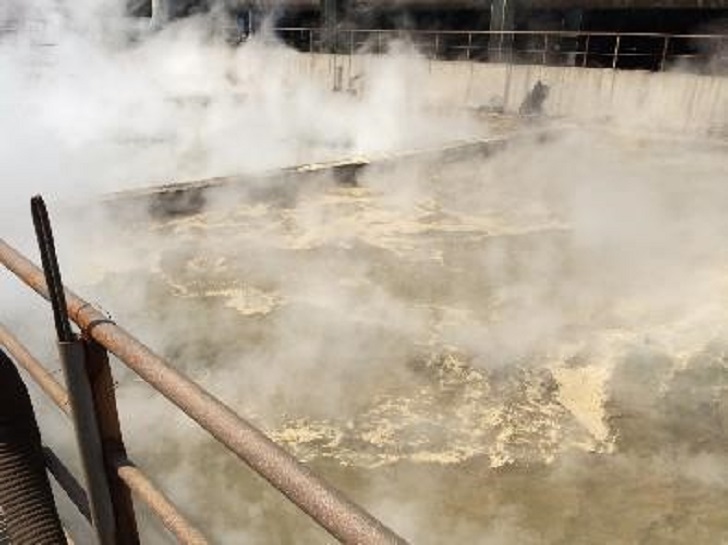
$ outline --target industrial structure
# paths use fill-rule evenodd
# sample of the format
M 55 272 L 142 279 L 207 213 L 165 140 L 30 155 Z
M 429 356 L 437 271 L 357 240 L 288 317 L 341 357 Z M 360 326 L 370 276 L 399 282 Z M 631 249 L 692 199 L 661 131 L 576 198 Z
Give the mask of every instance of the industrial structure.
M 329 25 L 364 28 L 404 28 L 435 30 L 456 29 L 503 31 L 526 30 L 555 30 L 682 33 L 719 32 L 728 28 L 728 0 L 286 0 L 280 2 L 241 0 L 224 0 L 221 5 L 231 14 L 239 14 L 249 10 L 262 14 L 274 14 L 279 24 L 297 26 L 324 26 Z M 210 0 L 135 0 L 130 5 L 130 10 L 137 15 L 150 15 L 154 10 L 165 17 L 176 18 L 209 10 L 221 3 Z
M 728 39 L 710 40 L 708 47 L 702 36 L 724 36 L 728 25 L 728 0 L 286 0 L 279 2 L 240 0 L 136 0 L 130 6 L 130 12 L 138 16 L 152 17 L 156 24 L 216 9 L 227 18 L 235 40 L 243 41 L 268 17 L 277 28 L 319 30 L 313 42 L 313 32 L 304 40 L 290 33 L 281 35 L 290 45 L 308 51 L 352 53 L 350 39 L 343 44 L 337 34 L 365 30 L 420 32 L 480 32 L 488 34 L 486 43 L 461 43 L 449 37 L 454 47 L 440 51 L 442 58 L 466 58 L 472 60 L 500 61 L 512 51 L 538 53 L 538 64 L 552 64 L 657 70 L 664 68 L 659 56 L 724 56 L 728 47 Z M 669 46 L 655 36 L 694 36 L 698 39 L 674 40 Z M 621 48 L 622 58 L 616 66 L 606 58 L 615 48 Z M 580 56 L 588 47 L 597 54 L 586 62 Z M 614 33 L 612 37 L 597 37 L 588 43 L 587 35 Z M 629 35 L 622 44 L 615 43 L 616 34 Z M 522 62 L 534 64 L 533 56 L 521 55 Z M 550 40 L 544 38 L 542 33 L 553 33 Z M 541 53 L 550 53 L 552 58 L 546 60 Z M 508 56 L 508 62 L 518 60 Z

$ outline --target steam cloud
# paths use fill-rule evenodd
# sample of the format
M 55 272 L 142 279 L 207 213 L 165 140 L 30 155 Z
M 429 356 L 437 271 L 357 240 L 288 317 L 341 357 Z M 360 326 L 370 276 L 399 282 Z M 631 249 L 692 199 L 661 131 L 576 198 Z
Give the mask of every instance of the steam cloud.
M 508 130 L 508 120 L 432 108 L 430 91 L 421 88 L 430 66 L 406 44 L 393 44 L 391 55 L 370 64 L 356 93 L 332 92 L 328 79 L 310 68 L 311 59 L 261 35 L 235 50 L 221 43 L 214 17 L 193 17 L 151 34 L 140 22 L 123 18 L 118 3 L 4 2 L 0 20 L 17 29 L 0 37 L 0 129 L 5 145 L 0 152 L 3 236 L 31 251 L 26 199 L 37 191 L 52 197 L 66 282 L 110 309 L 115 318 L 416 543 L 615 543 L 683 541 L 701 531 L 701 543 L 719 543 L 728 530 L 719 515 L 726 491 L 724 464 L 726 305 L 726 163 L 724 146 L 661 140 L 576 125 L 547 139 L 523 138 L 491 157 L 455 162 L 410 162 L 364 170 L 358 188 L 336 188 L 333 182 L 291 189 L 278 201 L 221 199 L 194 216 L 153 221 L 140 212 L 120 225 L 96 199 L 110 191 L 213 176 L 258 172 L 296 164 L 432 146 Z M 329 539 L 119 365 L 119 397 L 132 453 L 213 536 L 224 543 L 325 543 Z M 11 288 L 3 291 L 3 309 L 21 309 L 3 318 L 46 361 L 54 360 L 49 335 L 49 312 L 35 300 Z M 44 438 L 67 449 L 68 427 L 49 413 Z M 152 543 L 169 540 L 145 515 L 144 533 Z

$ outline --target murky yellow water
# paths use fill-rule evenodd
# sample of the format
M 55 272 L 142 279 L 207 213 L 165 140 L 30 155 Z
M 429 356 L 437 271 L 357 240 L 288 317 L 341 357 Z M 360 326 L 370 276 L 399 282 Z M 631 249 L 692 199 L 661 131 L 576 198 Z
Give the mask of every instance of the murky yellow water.
M 415 543 L 505 543 L 602 544 L 723 543 L 728 540 L 727 391 L 728 259 L 716 241 L 727 232 L 720 218 L 724 166 L 703 161 L 701 178 L 691 198 L 678 174 L 692 162 L 657 158 L 651 149 L 620 149 L 601 142 L 592 149 L 591 168 L 565 167 L 564 159 L 584 151 L 572 141 L 505 151 L 502 156 L 466 163 L 365 171 L 356 189 L 323 185 L 296 189 L 285 203 L 234 201 L 193 215 L 138 225 L 127 230 L 129 252 L 138 252 L 138 268 L 104 275 L 93 289 L 109 294 L 136 280 L 144 289 L 127 297 L 144 299 L 150 312 L 126 311 L 125 320 L 185 370 Z M 223 543 L 325 543 L 328 538 L 216 446 L 174 418 L 160 428 L 139 425 L 130 416 L 134 448 L 205 527 Z M 148 402 L 150 412 L 164 414 L 128 376 L 118 390 L 131 414 Z M 598 174 L 619 161 L 616 174 Z M 577 182 L 590 171 L 598 181 Z

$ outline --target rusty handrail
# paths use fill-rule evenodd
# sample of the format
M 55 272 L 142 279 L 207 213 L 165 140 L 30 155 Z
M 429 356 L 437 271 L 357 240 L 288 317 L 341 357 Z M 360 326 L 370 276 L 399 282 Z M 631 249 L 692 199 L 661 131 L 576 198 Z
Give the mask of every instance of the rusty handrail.
M 187 545 L 208 545 L 208 541 L 198 529 L 192 525 L 161 490 L 153 484 L 145 473 L 125 457 L 119 456 L 111 458 L 119 477 L 139 499 L 152 509 L 166 528 L 176 537 L 178 542 Z
M 120 478 L 137 498 L 141 499 L 160 519 L 164 526 L 177 538 L 178 542 L 187 545 L 207 545 L 208 542 L 200 531 L 185 518 L 167 496 L 129 459 L 116 453 L 112 453 L 110 460 Z M 66 390 L 9 330 L 0 323 L 0 345 L 4 346 L 15 362 L 25 370 L 42 390 L 67 417 L 71 417 L 71 409 Z M 58 468 L 68 471 L 49 449 L 46 453 L 46 461 L 50 461 L 49 469 L 86 518 L 91 518 L 83 510 L 83 505 L 79 498 L 78 485 L 68 488 L 68 477 L 61 475 L 59 481 Z M 85 501 L 85 490 L 81 492 Z M 66 480 L 66 485 L 60 482 Z
M 406 541 L 335 488 L 317 476 L 285 450 L 211 394 L 176 369 L 129 333 L 114 323 L 92 305 L 66 289 L 67 310 L 70 317 L 84 332 L 115 355 L 126 365 L 194 420 L 343 544 L 389 544 L 406 545 Z M 49 299 L 43 271 L 0 238 L 0 262 L 26 284 L 44 298 Z
M 5 347 L 16 363 L 20 364 L 42 390 L 66 416 L 70 416 L 71 412 L 70 403 L 67 392 L 64 388 L 53 376 L 26 348 L 1 322 L 0 325 L 0 345 Z

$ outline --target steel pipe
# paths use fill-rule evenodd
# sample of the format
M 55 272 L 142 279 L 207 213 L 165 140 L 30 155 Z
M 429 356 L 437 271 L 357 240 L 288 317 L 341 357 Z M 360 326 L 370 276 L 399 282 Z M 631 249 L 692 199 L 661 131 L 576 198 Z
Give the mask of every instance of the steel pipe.
M 60 410 L 70 417 L 71 409 L 67 391 L 63 387 L 53 376 L 26 348 L 9 330 L 0 323 L 0 345 L 4 346 L 7 351 L 13 358 L 16 364 L 20 365 L 31 377 L 34 381 L 54 403 Z
M 223 403 L 176 369 L 121 327 L 115 324 L 93 306 L 66 289 L 68 314 L 83 331 L 115 355 L 130 368 L 188 415 L 342 543 L 353 544 L 394 544 L 405 545 L 406 541 L 318 476 Z M 26 284 L 48 300 L 48 292 L 42 271 L 16 250 L 0 239 L 0 261 Z
M 205 545 L 209 543 L 199 530 L 190 524 L 165 495 L 148 479 L 144 473 L 124 456 L 112 457 L 112 462 L 117 469 L 119 477 L 137 497 L 143 501 L 159 518 L 164 526 L 176 537 L 178 542 L 187 545 Z

